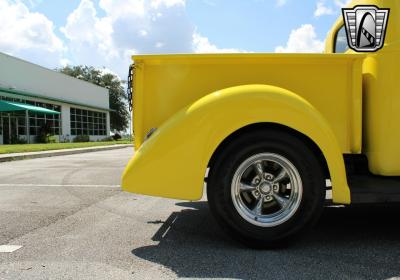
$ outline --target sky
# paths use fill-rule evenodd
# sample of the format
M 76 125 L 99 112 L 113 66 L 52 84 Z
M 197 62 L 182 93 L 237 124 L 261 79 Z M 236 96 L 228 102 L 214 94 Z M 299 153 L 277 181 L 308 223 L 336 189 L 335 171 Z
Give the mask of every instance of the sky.
M 332 25 L 341 14 L 341 8 L 347 4 L 349 0 L 188 0 L 0 0 L 0 51 L 52 69 L 59 68 L 66 65 L 88 65 L 104 69 L 125 78 L 132 54 L 173 53 L 210 53 L 255 52 L 269 53 L 276 52 L 322 52 L 324 45 L 324 40 Z

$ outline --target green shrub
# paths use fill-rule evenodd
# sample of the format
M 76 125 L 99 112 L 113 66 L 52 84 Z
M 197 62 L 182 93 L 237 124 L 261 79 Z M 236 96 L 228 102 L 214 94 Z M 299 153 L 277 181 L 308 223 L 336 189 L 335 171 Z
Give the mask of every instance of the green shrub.
M 134 136 L 132 135 L 127 135 L 123 136 L 120 140 L 121 141 L 126 141 L 133 142 L 134 140 Z
M 100 140 L 100 141 L 105 142 L 110 142 L 114 141 L 113 137 L 109 136 L 111 137 L 106 137 Z
M 51 126 L 50 122 L 46 122 L 46 123 L 42 125 L 39 129 L 39 132 L 37 137 L 36 138 L 37 143 L 51 143 L 53 142 L 49 142 L 50 137 L 52 137 L 51 130 Z
M 63 137 L 60 139 L 60 143 L 69 143 L 72 141 L 68 138 L 70 137 Z
M 78 142 L 90 142 L 90 138 L 89 135 L 80 135 L 76 136 L 73 140 L 73 142 L 77 143 Z
M 119 133 L 115 133 L 112 137 L 115 141 L 117 141 L 121 139 L 122 137 Z
M 11 144 L 27 144 L 27 140 L 23 138 L 15 136 L 12 136 L 11 140 Z
M 58 142 L 58 138 L 57 140 L 56 136 L 52 135 L 48 136 L 46 139 L 46 143 L 56 143 Z

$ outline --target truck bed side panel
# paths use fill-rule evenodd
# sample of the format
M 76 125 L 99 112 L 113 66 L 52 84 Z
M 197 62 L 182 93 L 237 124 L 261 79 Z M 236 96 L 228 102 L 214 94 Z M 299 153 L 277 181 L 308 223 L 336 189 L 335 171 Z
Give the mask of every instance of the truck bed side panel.
M 343 153 L 361 153 L 362 101 L 362 80 L 361 67 L 363 56 L 357 55 L 295 54 L 270 55 L 248 54 L 241 55 L 183 55 L 161 56 L 142 56 L 134 57 L 136 67 L 134 95 L 134 124 L 136 147 L 140 146 L 146 133 L 152 128 L 158 127 L 170 117 L 182 108 L 204 96 L 215 91 L 235 86 L 251 84 L 260 84 L 271 85 L 287 89 L 301 96 L 311 103 L 326 119 L 332 128 L 337 138 Z M 252 110 L 247 107 L 242 110 Z

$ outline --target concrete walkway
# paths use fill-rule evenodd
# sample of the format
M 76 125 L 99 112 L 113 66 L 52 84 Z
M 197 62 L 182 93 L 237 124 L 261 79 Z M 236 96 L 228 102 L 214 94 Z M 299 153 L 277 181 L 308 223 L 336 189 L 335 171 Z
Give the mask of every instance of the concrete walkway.
M 67 149 L 57 150 L 44 151 L 34 152 L 18 153 L 4 154 L 0 154 L 0 163 L 3 162 L 28 159 L 39 158 L 58 156 L 85 153 L 109 150 L 120 149 L 128 147 L 132 147 L 133 150 L 133 144 L 116 144 L 118 145 L 100 146 L 84 148 Z

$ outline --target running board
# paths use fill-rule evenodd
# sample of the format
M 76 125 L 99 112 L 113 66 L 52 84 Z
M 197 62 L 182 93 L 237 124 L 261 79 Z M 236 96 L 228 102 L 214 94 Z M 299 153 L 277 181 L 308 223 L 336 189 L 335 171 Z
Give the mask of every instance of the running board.
M 400 177 L 391 177 L 377 176 L 370 174 L 363 174 L 361 175 L 352 175 L 348 176 L 348 183 L 350 188 L 351 194 L 351 204 L 370 203 L 391 203 L 400 202 Z

